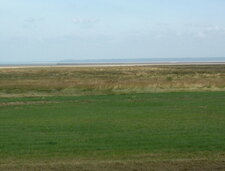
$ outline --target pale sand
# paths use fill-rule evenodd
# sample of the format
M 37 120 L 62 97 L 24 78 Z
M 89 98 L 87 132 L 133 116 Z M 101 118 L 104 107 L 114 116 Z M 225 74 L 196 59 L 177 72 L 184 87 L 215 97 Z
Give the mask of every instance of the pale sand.
M 51 68 L 58 67 L 115 67 L 132 66 L 157 66 L 178 65 L 225 65 L 225 62 L 172 62 L 170 63 L 111 63 L 102 63 L 84 64 L 65 64 L 41 65 L 42 64 L 38 65 L 3 65 L 1 66 L 0 64 L 0 69 L 11 69 L 16 68 L 14 69 L 21 68 L 39 68 L 44 67 L 42 68 L 49 67 L 53 67 Z

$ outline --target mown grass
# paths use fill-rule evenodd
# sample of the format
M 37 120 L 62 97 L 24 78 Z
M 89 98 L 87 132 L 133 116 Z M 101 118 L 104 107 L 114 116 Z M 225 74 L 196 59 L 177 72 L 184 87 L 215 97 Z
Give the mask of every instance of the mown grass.
M 167 159 L 171 157 L 179 158 L 179 154 L 208 154 L 208 156 L 215 154 L 225 154 L 225 92 L 179 92 L 175 93 L 163 93 L 116 95 L 94 96 L 68 97 L 23 98 L 2 98 L 0 103 L 5 104 L 0 107 L 0 156 L 1 164 L 10 160 L 69 160 L 75 159 L 96 160 L 109 159 L 113 160 L 130 159 L 138 159 L 138 156 L 154 154 L 167 154 Z M 38 104 L 26 104 L 25 102 L 38 102 L 38 101 L 47 101 L 56 102 L 58 103 Z M 8 106 L 6 104 L 12 102 L 24 102 L 21 104 L 14 103 L 14 105 Z
M 101 94 L 135 93 L 170 91 L 200 91 L 204 90 L 217 91 L 225 90 L 225 65 L 183 65 L 181 66 L 176 65 L 172 66 L 142 66 L 110 67 L 52 67 L 34 68 L 0 69 L 0 97 L 13 95 L 16 96 L 35 96 L 52 95 L 56 96 L 60 95 L 78 95 Z

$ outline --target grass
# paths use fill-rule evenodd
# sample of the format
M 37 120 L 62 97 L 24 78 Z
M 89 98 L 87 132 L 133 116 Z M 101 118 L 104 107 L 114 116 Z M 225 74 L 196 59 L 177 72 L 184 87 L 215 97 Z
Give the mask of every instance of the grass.
M 54 67 L 34 68 L 0 69 L 0 97 L 13 96 L 44 96 L 49 95 L 53 96 L 84 95 L 109 94 L 132 93 L 143 93 L 169 91 L 200 91 L 204 90 L 213 91 L 225 91 L 225 65 L 187 65 L 181 66 L 175 65 L 173 66 L 148 66 L 106 67 Z
M 224 168 L 225 152 L 225 92 L 170 92 L 166 93 L 154 93 L 111 95 L 68 96 L 58 97 L 32 97 L 0 98 L 0 170 L 14 169 L 29 170 L 36 168 L 47 170 L 111 170 L 125 170 L 138 169 L 147 170 L 150 166 L 156 169 L 163 168 L 163 166 L 176 169 L 188 169 L 188 167 L 200 169 L 204 168 L 201 164 L 209 165 L 204 169 Z
M 62 170 L 83 170 L 103 171 L 154 170 L 225 170 L 225 65 L 175 65 L 173 66 L 148 66 L 106 67 L 57 67 L 0 69 L 0 170 L 26 170 L 45 170 L 49 171 Z

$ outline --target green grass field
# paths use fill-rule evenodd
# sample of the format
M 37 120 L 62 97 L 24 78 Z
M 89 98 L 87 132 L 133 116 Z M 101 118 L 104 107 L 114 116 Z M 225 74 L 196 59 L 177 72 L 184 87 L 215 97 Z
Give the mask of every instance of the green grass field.
M 7 171 L 56 171 L 71 171 L 114 171 L 183 170 L 225 170 L 225 65 L 193 65 L 143 66 L 89 67 L 44 67 L 22 68 L 0 68 L 0 170 Z
M 176 169 L 180 170 L 185 169 L 225 169 L 225 92 L 169 92 L 165 93 L 126 94 L 122 95 L 100 95 L 78 96 L 44 97 L 26 97 L 4 98 L 0 98 L 0 170 L 76 170 L 135 170 L 162 169 Z

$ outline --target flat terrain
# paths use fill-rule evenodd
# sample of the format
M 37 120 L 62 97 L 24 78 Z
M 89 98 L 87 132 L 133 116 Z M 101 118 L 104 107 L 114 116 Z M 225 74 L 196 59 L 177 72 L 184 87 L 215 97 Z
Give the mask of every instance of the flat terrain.
M 3 170 L 13 168 L 15 169 L 22 165 L 25 169 L 43 167 L 50 170 L 54 168 L 62 167 L 66 170 L 70 169 L 73 165 L 84 169 L 90 169 L 95 166 L 97 171 L 101 165 L 102 170 L 109 168 L 121 167 L 121 170 L 131 167 L 138 169 L 142 167 L 150 168 L 155 166 L 159 167 L 164 162 L 165 168 L 168 166 L 182 168 L 185 162 L 187 166 L 192 167 L 202 168 L 202 163 L 212 162 L 215 165 L 208 165 L 207 170 L 211 167 L 221 168 L 225 169 L 224 161 L 225 157 L 225 92 L 180 92 L 176 93 L 161 93 L 118 95 L 83 96 L 77 97 L 44 97 L 22 98 L 1 98 L 0 103 L 1 108 L 0 113 L 0 166 Z M 201 163 L 196 166 L 195 163 Z M 86 162 L 89 164 L 81 164 Z
M 0 97 L 19 96 L 44 96 L 49 95 L 53 96 L 76 95 L 117 94 L 126 93 L 139 93 L 177 91 L 225 91 L 225 65 L 221 64 L 222 65 L 184 65 L 144 66 L 130 66 L 98 67 L 45 67 L 23 68 L 4 68 L 0 69 Z
M 46 171 L 55 170 L 103 171 L 158 170 L 225 170 L 225 65 L 189 65 L 173 66 L 133 66 L 93 67 L 77 67 L 11 68 L 0 69 L 0 170 L 25 170 Z

